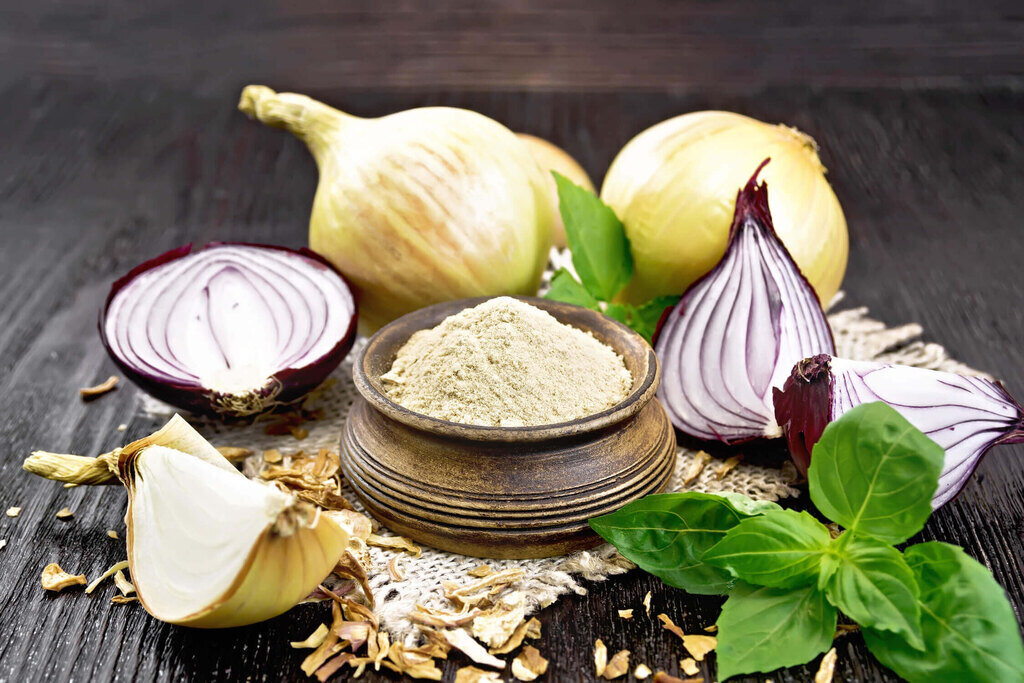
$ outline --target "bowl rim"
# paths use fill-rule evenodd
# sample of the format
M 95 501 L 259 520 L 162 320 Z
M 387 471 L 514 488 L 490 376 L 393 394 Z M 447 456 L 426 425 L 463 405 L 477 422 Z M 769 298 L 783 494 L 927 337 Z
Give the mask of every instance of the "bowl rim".
M 496 297 L 478 297 L 447 301 L 413 311 L 383 326 L 359 349 L 353 363 L 353 381 L 358 392 L 374 409 L 407 426 L 447 438 L 489 442 L 536 442 L 576 436 L 604 429 L 635 416 L 655 397 L 660 379 L 660 364 L 652 347 L 636 332 L 624 324 L 599 312 L 569 303 L 528 296 L 503 295 L 526 302 L 548 312 L 565 324 L 573 324 L 561 319 L 557 313 L 567 310 L 589 317 L 594 324 L 576 328 L 593 332 L 602 327 L 626 333 L 621 337 L 631 348 L 645 350 L 647 358 L 647 372 L 638 382 L 634 379 L 634 387 L 619 403 L 600 412 L 570 421 L 537 426 L 501 427 L 457 423 L 415 412 L 392 401 L 381 388 L 379 377 L 372 378 L 366 367 L 368 356 L 386 342 L 392 348 L 400 348 L 414 332 L 435 326 L 448 316 Z M 421 319 L 423 324 L 413 328 L 399 340 L 394 339 L 398 331 L 408 325 L 411 319 Z M 620 356 L 624 355 L 622 346 L 610 345 Z

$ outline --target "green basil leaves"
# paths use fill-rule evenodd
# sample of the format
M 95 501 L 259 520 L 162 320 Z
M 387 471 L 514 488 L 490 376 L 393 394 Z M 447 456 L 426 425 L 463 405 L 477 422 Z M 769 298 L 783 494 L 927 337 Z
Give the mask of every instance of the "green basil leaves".
M 904 419 L 890 406 L 880 402 L 860 405 L 826 428 L 814 449 L 808 473 L 808 481 L 811 499 L 822 513 L 848 530 L 865 533 L 892 544 L 903 542 L 922 529 L 932 510 L 931 501 L 936 489 L 944 458 L 944 450 Z
M 868 648 L 885 664 L 909 681 L 1024 681 L 1024 647 L 1012 608 L 988 570 L 954 546 L 934 542 L 912 546 L 902 553 L 892 546 L 916 534 L 927 521 L 943 460 L 943 450 L 884 403 L 859 405 L 828 426 L 815 447 L 808 475 L 811 500 L 824 515 L 847 530 L 836 534 L 808 513 L 784 509 L 733 494 L 680 493 L 649 496 L 613 514 L 591 520 L 592 527 L 631 560 L 668 583 L 693 593 L 729 595 L 718 621 L 718 679 L 806 663 L 831 646 L 839 610 L 861 625 Z
M 655 494 L 629 504 L 614 513 L 589 520 L 591 527 L 629 559 L 646 571 L 660 578 L 667 584 L 697 594 L 720 594 L 728 591 L 733 582 L 732 575 L 726 570 L 704 563 L 701 558 L 707 550 L 725 537 L 726 533 L 742 521 L 767 510 L 782 511 L 778 506 L 742 509 L 722 496 L 694 492 L 685 494 Z
M 606 205 L 594 194 L 576 185 L 557 172 L 552 172 L 555 178 L 559 200 L 559 208 L 572 256 L 573 266 L 579 277 L 578 282 L 565 267 L 555 273 L 545 298 L 569 303 L 600 311 L 632 328 L 651 342 L 665 309 L 678 303 L 679 296 L 659 296 L 640 306 L 613 302 L 614 297 L 629 283 L 633 273 L 633 259 L 624 227 L 612 209 Z

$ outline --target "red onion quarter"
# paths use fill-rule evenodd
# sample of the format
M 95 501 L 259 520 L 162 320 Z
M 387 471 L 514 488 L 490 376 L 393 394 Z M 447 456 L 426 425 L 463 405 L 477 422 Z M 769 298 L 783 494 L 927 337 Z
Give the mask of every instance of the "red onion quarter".
M 256 414 L 270 407 L 299 399 L 321 383 L 338 365 L 354 344 L 356 311 L 353 295 L 342 277 L 322 258 L 305 248 L 297 251 L 281 247 L 231 243 L 213 243 L 195 251 L 190 244 L 141 264 L 113 284 L 100 319 L 100 335 L 110 355 L 124 373 L 150 394 L 179 408 L 201 413 L 240 416 Z
M 731 442 L 782 436 L 772 409 L 772 388 L 783 384 L 795 362 L 812 354 L 833 352 L 833 337 L 816 295 L 774 231 L 769 209 L 766 183 L 757 184 L 756 178 L 766 159 L 739 193 L 726 251 L 718 265 L 686 291 L 678 305 L 668 315 L 655 343 L 663 371 L 658 396 L 674 425 L 683 432 L 698 439 Z
M 798 362 L 782 391 L 775 390 L 774 403 L 778 423 L 784 426 L 791 454 L 797 467 L 806 475 L 813 447 L 827 424 L 861 403 L 880 401 L 888 404 L 945 450 L 945 462 L 932 503 L 936 508 L 952 499 L 964 486 L 983 456 L 995 444 L 1024 442 L 1024 411 L 999 383 L 982 378 L 912 367 L 836 358 L 823 354 Z

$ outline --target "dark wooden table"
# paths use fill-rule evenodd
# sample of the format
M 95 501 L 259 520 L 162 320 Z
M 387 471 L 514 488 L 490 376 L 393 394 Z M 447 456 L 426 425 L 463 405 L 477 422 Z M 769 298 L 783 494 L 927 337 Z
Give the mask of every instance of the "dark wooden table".
M 279 88 L 301 88 L 356 114 L 375 115 L 426 103 L 469 107 L 565 146 L 599 181 L 616 151 L 633 135 L 657 121 L 688 110 L 723 108 L 798 126 L 816 138 L 849 222 L 852 245 L 846 299 L 891 324 L 915 321 L 957 358 L 1002 378 L 1019 397 L 1024 396 L 1024 291 L 1020 265 L 1024 257 L 1024 89 L 1019 87 L 1021 22 L 1006 24 L 993 6 L 951 11 L 922 27 L 906 27 L 916 9 L 892 9 L 870 19 L 843 9 L 833 21 L 792 11 L 757 23 L 777 39 L 775 57 L 761 59 L 765 39 L 741 20 L 750 2 L 716 3 L 717 10 L 646 3 L 619 23 L 605 14 L 589 20 L 582 3 L 545 16 L 540 2 L 517 2 L 503 20 L 484 19 L 472 4 L 448 0 L 454 23 L 416 14 L 403 3 L 386 63 L 345 61 L 343 50 L 382 50 L 366 33 L 378 30 L 382 10 L 302 12 L 258 1 L 244 13 L 216 9 L 216 3 L 189 3 L 190 19 L 140 8 L 7 11 L 0 26 L 0 255 L 0 510 L 21 505 L 19 518 L 0 517 L 0 633 L 0 680 L 279 680 L 304 678 L 297 667 L 304 654 L 287 646 L 323 620 L 325 606 L 304 606 L 263 625 L 218 633 L 161 625 L 136 605 L 111 605 L 104 596 L 43 592 L 39 572 L 51 560 L 92 577 L 124 556 L 124 546 L 106 537 L 106 529 L 121 529 L 125 497 L 120 489 L 67 489 L 23 474 L 20 461 L 33 449 L 96 454 L 149 432 L 155 424 L 136 416 L 137 391 L 130 385 L 87 405 L 76 392 L 114 372 L 96 334 L 97 311 L 111 281 L 141 260 L 186 242 L 231 239 L 302 246 L 316 180 L 315 165 L 297 139 L 247 121 L 234 109 L 239 90 L 252 77 Z M 691 633 L 714 620 L 721 600 L 692 597 L 635 572 L 594 585 L 586 597 L 567 597 L 541 613 L 550 681 L 590 680 L 594 638 L 633 652 L 633 661 L 679 674 L 680 643 L 645 616 L 622 621 L 614 613 L 653 592 L 653 614 L 664 611 Z M 987 459 L 961 497 L 934 516 L 918 539 L 954 542 L 991 568 L 1019 614 L 1024 610 L 1024 447 L 1001 447 Z M 837 680 L 897 680 L 872 659 L 857 634 L 838 642 Z M 629 38 L 648 35 L 664 15 L 664 30 L 636 56 Z M 812 667 L 771 673 L 774 681 L 807 681 Z M 615 34 L 604 43 L 584 44 L 575 29 Z M 464 37 L 478 29 L 499 35 L 495 45 Z M 813 37 L 816 59 L 789 44 Z M 307 45 L 288 32 L 298 24 L 314 38 Z M 455 654 L 445 668 L 447 681 L 465 661 Z M 53 517 L 65 505 L 76 512 L 70 521 Z M 325 48 L 327 34 L 343 43 Z M 226 37 L 208 49 L 217 30 Z M 710 25 L 718 42 L 699 30 Z M 735 36 L 737 52 L 722 44 Z

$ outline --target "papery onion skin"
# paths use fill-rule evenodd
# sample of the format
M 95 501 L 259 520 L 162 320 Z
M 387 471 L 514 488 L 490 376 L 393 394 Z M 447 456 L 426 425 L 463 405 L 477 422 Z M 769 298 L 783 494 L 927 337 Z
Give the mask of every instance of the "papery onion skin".
M 431 304 L 455 299 L 509 294 L 534 295 L 539 286 L 552 243 L 556 211 L 546 176 L 525 145 L 510 130 L 480 113 L 442 106 L 412 109 L 375 119 L 354 117 L 300 94 L 275 92 L 264 86 L 247 86 L 242 93 L 238 109 L 265 124 L 287 129 L 307 143 L 321 174 L 310 217 L 309 246 L 332 262 L 355 288 L 360 307 L 360 332 L 370 334 L 397 317 Z
M 1007 392 L 1001 383 L 982 378 L 920 368 L 838 358 L 823 353 L 798 362 L 782 389 L 773 393 L 777 421 L 784 427 L 791 455 L 798 469 L 805 474 L 810 463 L 812 451 L 826 425 L 856 405 L 874 401 L 884 401 L 946 450 L 945 462 L 932 506 L 937 508 L 956 497 L 984 456 L 994 445 L 1024 442 L 1024 410 Z
M 662 367 L 662 381 L 657 394 L 671 421 L 681 431 L 697 439 L 730 443 L 781 436 L 772 405 L 772 389 L 784 382 L 794 362 L 812 353 L 834 351 L 832 334 L 817 297 L 775 233 L 768 205 L 767 183 L 757 184 L 758 171 L 768 163 L 766 159 L 738 194 L 726 254 L 714 269 L 694 283 L 664 320 L 654 345 Z
M 618 154 L 605 177 L 600 198 L 613 208 L 625 226 L 635 265 L 634 278 L 621 297 L 636 305 L 656 296 L 679 294 L 716 264 L 725 252 L 736 187 L 742 186 L 752 168 L 766 156 L 774 159 L 764 174 L 772 189 L 771 211 L 777 233 L 823 302 L 829 302 L 840 287 L 846 268 L 849 243 L 844 213 L 826 177 L 813 139 L 791 127 L 767 124 L 736 113 L 720 111 L 692 112 L 663 121 L 637 135 Z
M 176 407 L 196 413 L 217 416 L 244 416 L 261 412 L 275 405 L 290 403 L 303 397 L 325 380 L 350 351 L 355 340 L 358 316 L 350 288 L 342 275 L 322 256 L 306 248 L 295 249 L 274 245 L 266 245 L 241 242 L 211 242 L 197 249 L 190 244 L 168 251 L 137 266 L 113 283 L 100 313 L 98 325 L 101 341 L 111 358 L 124 374 L 149 394 Z M 351 318 L 344 333 L 330 350 L 315 362 L 299 367 L 282 368 L 271 376 L 263 392 L 255 392 L 242 403 L 237 405 L 226 403 L 223 397 L 194 381 L 168 381 L 131 364 L 118 353 L 108 336 L 108 316 L 112 303 L 119 293 L 140 276 L 154 269 L 208 249 L 217 249 L 222 247 L 237 247 L 263 249 L 297 255 L 315 262 L 339 278 L 352 302 Z

